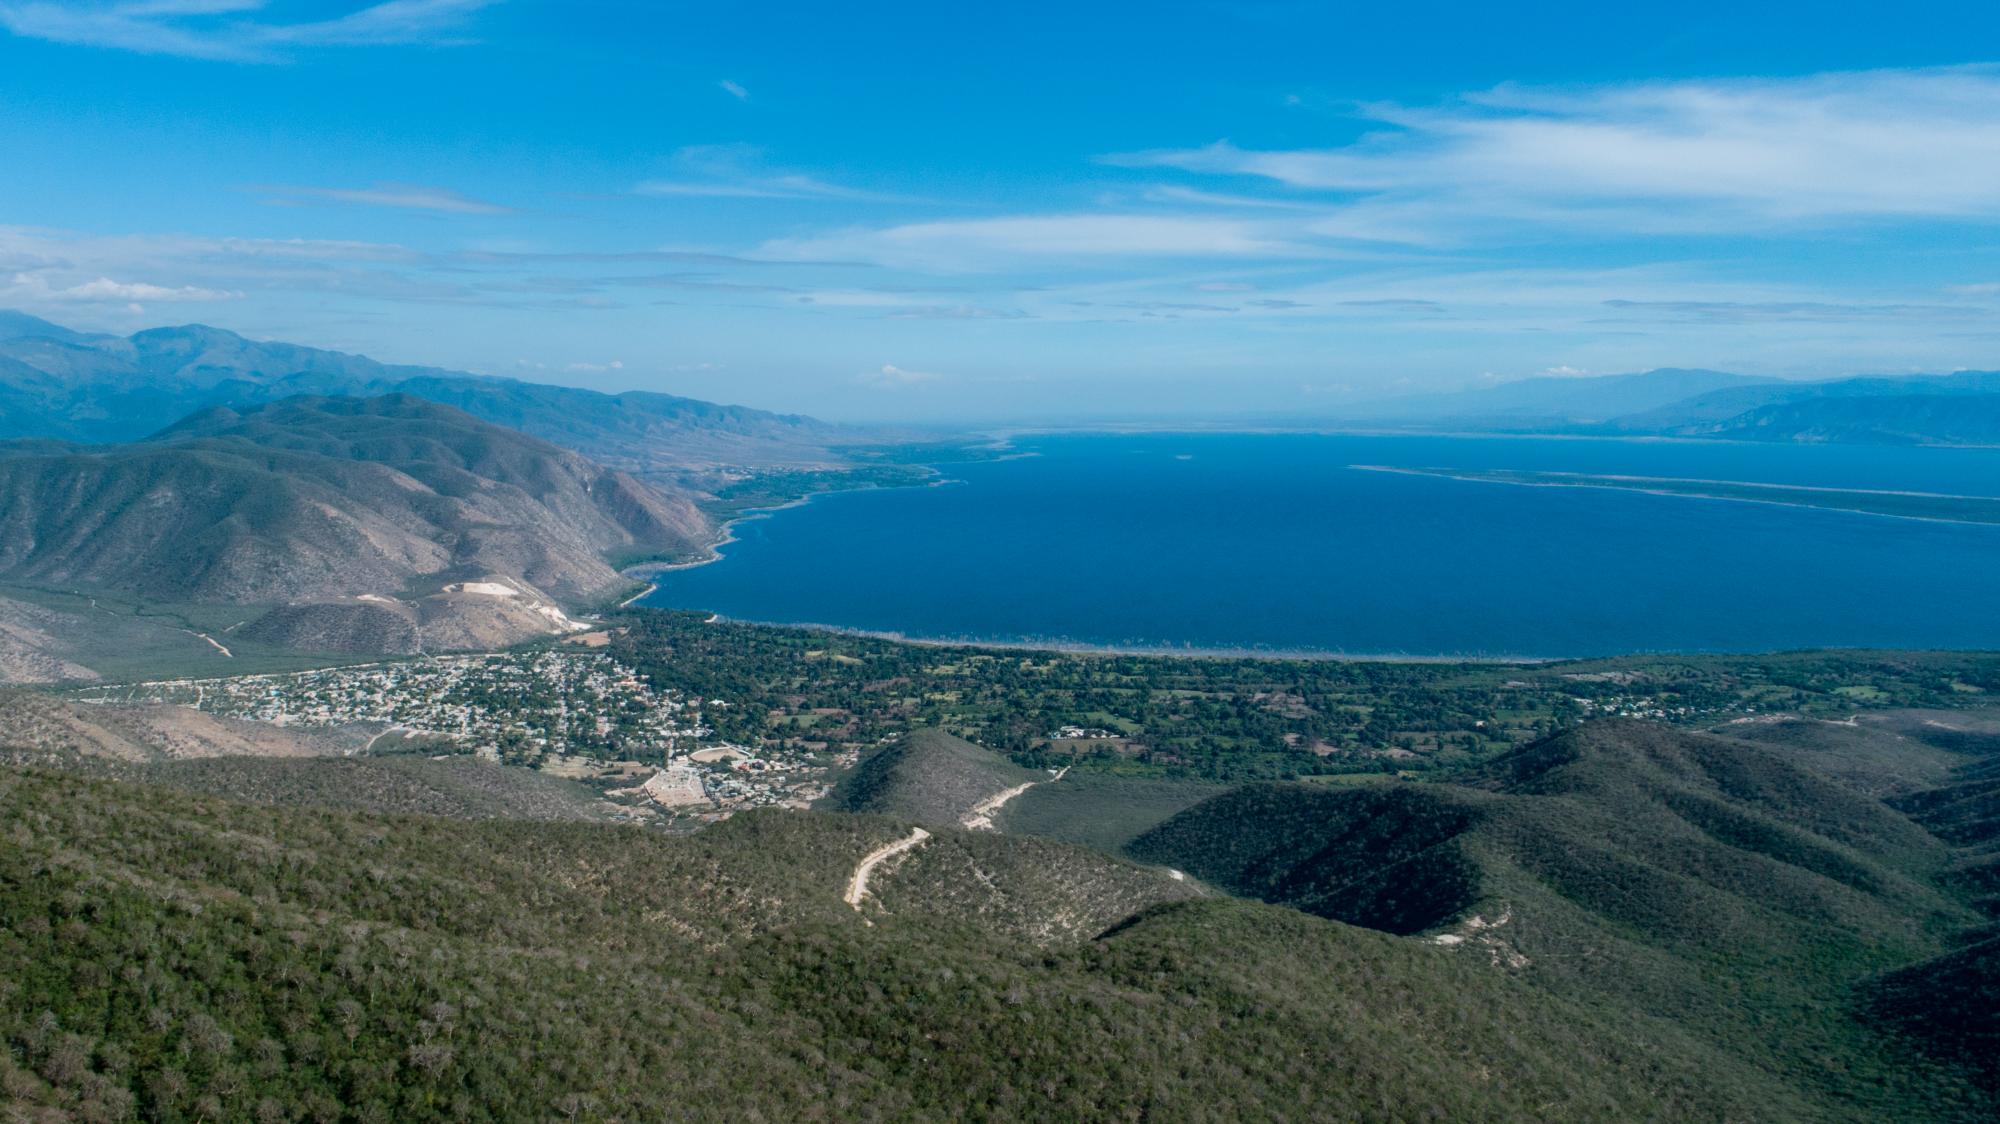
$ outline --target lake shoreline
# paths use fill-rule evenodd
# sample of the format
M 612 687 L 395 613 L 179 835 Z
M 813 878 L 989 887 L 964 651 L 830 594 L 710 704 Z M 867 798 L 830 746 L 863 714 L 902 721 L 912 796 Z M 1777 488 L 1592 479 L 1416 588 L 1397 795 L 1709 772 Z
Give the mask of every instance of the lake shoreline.
M 707 546 L 707 557 L 675 562 L 644 562 L 621 569 L 619 574 L 637 582 L 648 582 L 648 589 L 619 603 L 619 609 L 630 607 L 657 592 L 660 586 L 651 579 L 661 575 L 709 566 L 725 560 L 723 548 L 740 541 L 734 531 L 741 524 L 769 519 L 783 512 L 803 507 L 822 497 L 870 492 L 937 487 L 959 483 L 944 476 L 941 469 L 933 465 L 925 465 L 933 474 L 933 478 L 907 485 L 888 485 L 870 484 L 852 488 L 831 488 L 807 494 L 781 504 L 746 509 L 726 519 L 721 525 L 719 537 Z
M 968 648 L 992 651 L 1057 653 L 1067 655 L 1174 657 L 1193 659 L 1500 666 L 1536 666 L 1615 657 L 1603 656 L 1452 655 L 1395 653 L 1351 653 L 1319 649 L 1282 649 L 1236 646 L 1127 645 L 1081 641 L 1029 638 L 1023 639 L 920 636 L 892 630 L 877 630 L 809 622 L 735 618 L 711 611 L 704 623 L 794 629 L 830 635 L 881 640 L 919 647 L 940 648 Z M 638 608 L 660 611 L 702 612 L 707 610 L 641 604 Z M 1638 655 L 1720 654 L 1716 653 L 1624 653 Z
M 873 500 L 826 506 L 750 532 L 732 524 L 731 546 L 699 564 L 635 568 L 660 587 L 633 605 L 715 612 L 720 619 L 927 645 L 996 651 L 1345 662 L 1528 665 L 1629 654 L 1696 655 L 1831 647 L 1989 649 L 2000 598 L 1982 579 L 1997 526 L 1959 518 L 1958 504 L 2000 504 L 2000 464 L 1988 455 L 1876 450 L 1846 455 L 1781 446 L 1635 441 L 1493 441 L 1180 435 L 1168 440 L 1106 436 L 1048 438 L 1009 452 L 1040 454 L 946 468 L 965 494 L 926 493 L 923 486 L 883 487 Z M 1515 488 L 1413 492 L 1390 482 L 1399 476 L 1432 476 Z M 1827 516 L 1807 524 L 1765 515 L 1782 507 Z M 1564 494 L 1630 497 L 1615 504 L 1548 499 Z M 799 502 L 743 514 L 770 519 Z M 1670 498 L 1730 501 L 1654 507 Z

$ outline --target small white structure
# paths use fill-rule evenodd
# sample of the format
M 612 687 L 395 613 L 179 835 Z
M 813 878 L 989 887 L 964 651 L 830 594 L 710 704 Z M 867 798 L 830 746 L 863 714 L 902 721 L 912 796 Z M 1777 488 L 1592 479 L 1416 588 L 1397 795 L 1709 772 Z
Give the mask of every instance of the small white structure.
M 642 785 L 642 789 L 653 802 L 666 807 L 675 807 L 707 803 L 708 799 L 703 789 L 699 772 L 689 767 L 677 764 L 658 771 Z

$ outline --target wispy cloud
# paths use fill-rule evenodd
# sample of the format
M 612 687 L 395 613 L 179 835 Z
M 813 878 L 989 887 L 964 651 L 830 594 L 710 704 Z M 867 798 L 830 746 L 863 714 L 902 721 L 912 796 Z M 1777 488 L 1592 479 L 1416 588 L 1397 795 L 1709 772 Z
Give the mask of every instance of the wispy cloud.
M 2000 219 L 2000 70 L 1978 68 L 1829 74 L 1795 79 L 1662 82 L 1552 91 L 1505 86 L 1432 107 L 1369 104 L 1358 111 L 1382 127 L 1351 144 L 1323 149 L 1249 150 L 1224 141 L 1197 148 L 1106 156 L 1112 164 L 1261 179 L 1335 208 L 1315 230 L 1325 235 L 1419 242 L 1466 237 L 1498 220 L 1514 223 L 1653 231 L 1752 231 L 1773 223 L 1794 225 L 1874 219 Z
M 1747 323 L 1763 321 L 1788 321 L 1842 323 L 1868 319 L 1955 318 L 1990 316 L 1988 309 L 1955 305 L 1797 300 L 1773 301 L 1653 300 L 1610 299 L 1603 302 L 1604 306 L 1621 313 L 1703 323 Z
M 370 187 L 358 189 L 290 186 L 270 186 L 259 189 L 271 194 L 273 202 L 292 202 L 302 200 L 323 200 L 342 203 L 396 208 L 465 215 L 492 215 L 512 213 L 512 208 L 467 196 L 446 188 L 416 184 L 378 183 Z
M 858 229 L 810 238 L 767 242 L 762 253 L 777 257 L 852 258 L 901 267 L 955 270 L 1001 268 L 1030 261 L 1163 257 L 1281 257 L 1305 252 L 1259 224 L 1239 218 L 1131 213 L 1077 213 L 915 223 L 876 229 Z
M 727 79 L 723 79 L 717 82 L 718 87 L 740 101 L 748 101 L 750 97 L 748 90 L 737 82 Z
M 944 376 L 931 372 L 905 369 L 894 365 L 884 364 L 878 370 L 866 372 L 856 379 L 862 384 L 877 389 L 899 389 L 941 381 Z
M 635 194 L 651 196 L 782 199 L 816 199 L 879 202 L 913 202 L 910 197 L 835 184 L 806 173 L 770 167 L 765 163 L 762 150 L 748 144 L 687 146 L 674 153 L 675 176 L 642 182 L 633 189 Z
M 0 1 L 0 26 L 16 35 L 67 44 L 209 60 L 258 63 L 283 62 L 297 48 L 406 45 L 451 46 L 468 42 L 461 32 L 473 14 L 499 0 L 386 0 L 328 19 L 292 22 L 264 18 L 266 0 L 85 0 L 76 3 L 53 0 Z
M 822 278 L 830 271 L 874 270 L 870 267 L 817 261 L 758 260 L 702 251 L 490 250 L 427 252 L 396 244 L 333 240 L 213 237 L 178 234 L 98 234 L 0 224 L 0 303 L 38 304 L 132 296 L 157 301 L 215 299 L 249 294 L 283 300 L 286 293 L 370 301 L 484 304 L 498 307 L 545 306 L 555 299 L 582 301 L 590 308 L 655 303 L 664 289 L 719 303 L 793 304 L 797 290 L 771 281 L 794 271 Z M 95 281 L 132 278 L 174 279 L 143 293 L 115 292 Z M 693 267 L 683 271 L 660 271 L 662 264 Z M 9 287 L 14 275 L 34 278 Z M 938 301 L 935 292 L 920 299 Z
M 5 289 L 0 289 L 0 298 L 25 303 L 58 302 L 107 303 L 150 302 L 214 302 L 241 298 L 244 293 L 184 285 L 174 286 L 140 282 L 117 281 L 105 276 L 65 286 L 55 285 L 39 274 L 17 273 Z

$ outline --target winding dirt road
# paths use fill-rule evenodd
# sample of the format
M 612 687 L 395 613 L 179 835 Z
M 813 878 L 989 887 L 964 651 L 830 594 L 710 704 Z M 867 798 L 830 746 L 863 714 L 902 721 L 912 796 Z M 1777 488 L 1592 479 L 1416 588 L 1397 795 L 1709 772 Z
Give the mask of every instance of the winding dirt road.
M 1007 789 L 987 798 L 976 805 L 961 819 L 961 826 L 970 830 L 996 830 L 992 816 L 1012 800 L 1038 784 L 1049 783 L 1062 778 L 1069 768 L 1065 766 L 1054 773 L 1049 782 L 1032 781 Z
M 865 856 L 857 865 L 852 874 L 845 896 L 846 903 L 858 911 L 867 892 L 869 878 L 875 868 L 885 861 L 920 845 L 930 838 L 930 833 L 921 828 L 914 828 L 909 836 L 879 848 Z

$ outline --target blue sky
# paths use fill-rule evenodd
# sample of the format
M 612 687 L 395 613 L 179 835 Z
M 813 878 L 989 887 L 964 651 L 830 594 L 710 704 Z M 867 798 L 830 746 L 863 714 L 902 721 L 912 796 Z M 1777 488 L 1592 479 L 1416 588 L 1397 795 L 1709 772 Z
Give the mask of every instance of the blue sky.
M 377 4 L 231 0 L 0 1 L 0 305 L 116 332 L 188 320 L 399 360 L 610 389 L 647 388 L 835 417 L 957 420 L 1335 413 L 1343 402 L 1531 376 L 1698 365 L 1794 377 L 2000 365 L 2000 5 L 1591 5 L 1194 3 L 785 5 L 406 0 Z

